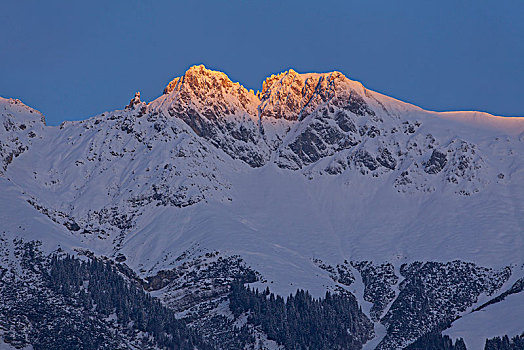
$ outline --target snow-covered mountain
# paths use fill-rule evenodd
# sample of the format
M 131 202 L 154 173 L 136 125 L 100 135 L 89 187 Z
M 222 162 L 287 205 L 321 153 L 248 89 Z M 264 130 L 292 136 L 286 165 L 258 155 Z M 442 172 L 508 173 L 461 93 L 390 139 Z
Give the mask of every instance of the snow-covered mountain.
M 524 118 L 505 118 L 478 112 L 431 112 L 369 90 L 338 72 L 301 74 L 292 70 L 267 78 L 259 92 L 249 91 L 223 74 L 196 65 L 167 85 L 162 96 L 149 103 L 141 102 L 139 92 L 124 109 L 100 114 L 80 122 L 64 122 L 58 127 L 46 126 L 42 114 L 17 100 L 0 98 L 0 228 L 5 269 L 16 260 L 16 241 L 41 241 L 44 254 L 63 251 L 79 256 L 106 257 L 133 272 L 127 276 L 183 317 L 216 347 L 235 348 L 217 335 L 216 317 L 242 323 L 246 315 L 236 320 L 227 305 L 230 283 L 249 270 L 258 276 L 249 285 L 285 296 L 302 287 L 318 298 L 328 291 L 352 294 L 375 329 L 372 336 L 360 338 L 366 348 L 386 349 L 404 347 L 431 330 L 444 330 L 452 337 L 463 337 L 468 347 L 498 335 L 478 325 L 476 314 L 493 312 L 501 330 L 511 336 L 524 330 L 515 320 L 524 320 L 524 304 L 512 308 L 515 315 L 509 318 L 497 311 L 505 302 L 520 303 L 524 272 Z M 282 346 L 262 328 L 251 326 L 258 342 L 267 348 Z M 473 310 L 510 289 L 513 295 L 470 314 Z

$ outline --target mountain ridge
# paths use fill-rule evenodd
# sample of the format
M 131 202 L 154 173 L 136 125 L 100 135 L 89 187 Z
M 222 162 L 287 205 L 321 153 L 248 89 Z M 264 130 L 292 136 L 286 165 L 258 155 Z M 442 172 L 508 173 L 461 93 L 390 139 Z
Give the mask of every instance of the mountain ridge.
M 264 99 L 264 95 L 268 95 L 269 91 L 273 84 L 286 85 L 282 83 L 287 83 L 286 87 L 297 78 L 302 79 L 303 88 L 310 91 L 320 88 L 319 83 L 325 80 L 330 80 L 341 79 L 351 83 L 354 87 L 361 88 L 361 92 L 368 95 L 373 94 L 390 101 L 400 103 L 404 106 L 437 114 L 445 114 L 461 116 L 465 114 L 474 114 L 470 119 L 480 119 L 485 117 L 504 118 L 500 120 L 509 123 L 524 121 L 524 117 L 518 116 L 499 116 L 486 112 L 472 110 L 466 111 L 440 111 L 440 112 L 425 110 L 415 105 L 366 88 L 358 81 L 351 80 L 342 73 L 338 71 L 334 71 L 323 73 L 298 73 L 292 68 L 282 72 L 269 76 L 263 81 L 261 90 L 257 91 L 245 88 L 240 82 L 234 82 L 223 72 L 206 68 L 203 64 L 191 66 L 181 77 L 176 77 L 169 82 L 163 91 L 163 95 L 169 94 L 173 92 L 178 84 L 183 84 L 186 76 L 193 80 L 203 76 L 211 77 L 215 79 L 219 79 L 225 83 L 242 91 L 251 98 L 254 97 L 258 99 L 258 110 L 269 96 Z M 32 108 L 24 104 L 18 99 L 1 97 L 2 99 L 16 101 L 30 109 Z M 520 126 L 516 129 L 505 129 L 515 133 L 519 133 L 524 131 Z M 161 96 L 149 102 L 145 102 L 146 106 L 158 100 Z M 293 110 L 293 114 L 299 114 L 299 111 Z M 211 85 L 207 85 L 208 90 L 212 90 Z M 325 90 L 327 86 L 323 86 L 321 90 Z M 140 102 L 140 93 L 138 93 L 138 99 Z M 306 99 L 309 101 L 311 93 Z
M 335 79 L 340 78 L 349 82 L 355 87 L 360 88 L 364 94 L 371 93 L 396 102 L 400 102 L 404 105 L 423 110 L 422 108 L 410 103 L 402 101 L 384 94 L 367 89 L 361 82 L 349 79 L 342 73 L 338 71 L 332 71 L 324 73 L 298 73 L 292 68 L 282 72 L 269 76 L 263 81 L 261 90 L 255 92 L 246 88 L 239 82 L 234 82 L 223 72 L 206 68 L 203 64 L 192 66 L 181 76 L 177 77 L 170 81 L 164 90 L 164 94 L 171 93 L 178 82 L 181 82 L 188 73 L 193 77 L 204 74 L 217 76 L 227 81 L 231 84 L 238 84 L 238 88 L 243 90 L 253 96 L 258 97 L 261 104 L 264 102 L 264 97 L 269 91 L 273 84 L 290 85 L 297 77 L 304 78 L 301 80 L 310 81 L 308 85 L 303 81 L 303 88 L 307 90 L 314 90 L 319 86 L 320 80 L 331 79 L 332 75 Z M 476 113 L 485 116 L 491 116 L 499 118 L 509 118 L 513 120 L 518 120 L 524 117 L 517 116 L 509 117 L 501 117 L 485 112 L 472 110 L 468 111 L 443 111 L 439 112 L 433 111 L 428 112 L 441 113 Z M 313 85 L 311 85 L 311 81 L 315 79 Z M 296 109 L 293 113 L 297 114 Z

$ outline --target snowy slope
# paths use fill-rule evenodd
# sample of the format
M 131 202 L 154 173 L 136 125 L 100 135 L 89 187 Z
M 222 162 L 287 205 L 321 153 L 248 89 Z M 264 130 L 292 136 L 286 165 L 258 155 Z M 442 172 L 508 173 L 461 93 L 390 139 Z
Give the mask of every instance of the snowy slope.
M 522 312 L 522 307 L 524 304 L 524 293 L 510 294 L 502 302 L 490 305 L 481 310 L 466 314 L 460 319 L 455 322 L 452 327 L 444 332 L 446 334 L 453 338 L 463 338 L 467 347 L 473 349 L 481 349 L 484 345 L 486 338 L 501 337 L 505 335 L 511 337 L 522 334 L 523 317 Z
M 496 271 L 509 267 L 518 276 L 524 256 L 524 118 L 504 118 L 477 112 L 430 112 L 366 89 L 338 72 L 319 74 L 299 74 L 292 70 L 268 78 L 257 95 L 222 74 L 197 65 L 169 83 L 161 97 L 149 103 L 140 102 L 139 93 L 125 109 L 104 113 L 80 122 L 66 122 L 58 127 L 44 126 L 41 114 L 14 100 L 0 99 L 2 178 L 1 209 L 3 232 L 29 240 L 40 239 L 49 253 L 58 247 L 87 249 L 99 255 L 123 259 L 142 279 L 179 266 L 183 262 L 216 251 L 225 256 L 237 255 L 264 278 L 255 284 L 284 295 L 303 287 L 319 297 L 328 289 L 346 288 L 315 260 L 332 267 L 357 260 L 392 264 L 399 278 L 402 263 L 466 261 Z M 23 223 L 29 226 L 24 230 L 15 229 Z M 485 296 L 491 286 L 478 291 Z M 353 275 L 361 273 L 350 266 Z

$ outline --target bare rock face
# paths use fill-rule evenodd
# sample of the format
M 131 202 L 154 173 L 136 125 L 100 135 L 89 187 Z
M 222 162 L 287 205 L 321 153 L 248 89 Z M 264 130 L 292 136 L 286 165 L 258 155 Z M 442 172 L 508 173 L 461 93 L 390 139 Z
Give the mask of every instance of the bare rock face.
M 365 91 L 361 84 L 347 79 L 342 73 L 338 72 L 319 74 L 301 74 L 289 69 L 289 71 L 269 77 L 263 84 L 263 88 L 259 95 L 261 102 L 259 109 L 261 122 L 267 135 L 273 135 L 273 139 L 266 137 L 270 144 L 277 144 L 279 156 L 277 163 L 280 167 L 297 170 L 339 151 L 359 144 L 357 124 L 362 122 L 355 119 L 362 117 L 375 118 L 375 113 L 363 96 Z M 284 120 L 288 122 L 288 128 L 284 135 L 280 135 L 278 130 L 273 132 L 275 120 Z
M 434 150 L 430 158 L 426 164 L 424 170 L 426 173 L 430 174 L 434 174 L 438 173 L 443 169 L 447 162 L 446 154 L 441 152 L 437 150 Z
M 319 79 L 309 78 L 304 77 L 292 70 L 277 75 L 273 75 L 267 79 L 263 84 L 262 90 L 259 94 L 262 102 L 260 106 L 260 113 L 261 117 L 280 119 L 281 118 L 294 121 L 299 119 L 305 107 L 314 108 L 323 101 L 322 98 L 326 95 L 320 95 Z
M 172 80 L 165 89 L 162 104 L 166 106 L 170 116 L 182 119 L 196 134 L 208 140 L 215 146 L 221 149 L 234 158 L 239 158 L 254 167 L 262 166 L 267 160 L 269 155 L 264 144 L 260 142 L 257 109 L 259 101 L 252 91 L 246 89 L 238 83 L 233 83 L 224 73 L 208 70 L 203 65 L 191 67 L 183 76 Z

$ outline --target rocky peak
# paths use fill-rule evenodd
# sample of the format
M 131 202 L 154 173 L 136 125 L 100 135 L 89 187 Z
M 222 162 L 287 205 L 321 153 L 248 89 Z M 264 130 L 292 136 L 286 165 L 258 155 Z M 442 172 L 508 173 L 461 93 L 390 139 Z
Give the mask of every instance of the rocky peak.
M 41 136 L 45 127 L 45 119 L 42 113 L 24 104 L 18 99 L 7 99 L 0 97 L 0 175 L 2 175 L 12 161 L 21 154 L 29 149 L 34 139 Z
M 263 84 L 262 91 L 258 93 L 261 100 L 260 111 L 262 117 L 267 117 L 279 119 L 295 120 L 299 120 L 312 112 L 321 104 L 332 100 L 337 105 L 341 105 L 348 102 L 358 94 L 356 89 L 362 88 L 361 84 L 352 81 L 348 79 L 340 72 L 300 74 L 291 69 L 277 75 L 273 75 L 265 80 Z
M 213 84 L 214 86 L 213 82 L 217 83 L 224 86 L 228 85 L 233 84 L 226 74 L 208 69 L 203 65 L 196 65 L 191 67 L 185 72 L 183 76 L 175 78 L 168 84 L 164 90 L 164 94 L 168 94 L 177 89 L 178 82 L 185 82 L 192 87 L 204 87 L 206 84 L 209 89 Z
M 234 114 L 240 112 L 244 112 L 256 118 L 256 108 L 259 102 L 252 90 L 248 90 L 239 83 L 232 82 L 225 73 L 211 70 L 202 65 L 190 67 L 182 77 L 178 77 L 171 81 L 164 90 L 164 94 L 168 94 L 179 103 L 191 106 L 210 116 L 214 116 Z
M 215 146 L 223 150 L 232 157 L 241 159 L 254 167 L 263 165 L 268 156 L 264 149 L 260 151 L 259 142 L 259 123 L 257 109 L 260 101 L 256 95 L 239 84 L 231 81 L 226 74 L 208 69 L 202 65 L 190 67 L 183 76 L 175 79 L 168 84 L 162 97 L 152 103 L 151 108 L 158 111 L 164 115 L 180 119 L 186 124 L 199 136 L 208 140 Z
M 0 97 L 0 115 L 4 118 L 17 119 L 12 122 L 19 122 L 23 124 L 31 124 L 36 123 L 45 125 L 45 119 L 44 115 L 40 112 L 24 104 L 21 100 L 17 99 L 10 98 L 8 99 Z
M 264 81 L 262 85 L 262 89 L 259 93 L 260 97 L 264 96 L 274 84 L 291 85 L 293 82 L 300 74 L 292 69 L 288 69 L 290 70 L 277 74 L 273 74 Z
M 136 109 L 136 107 L 142 103 L 140 99 L 140 92 L 136 92 L 134 98 L 130 100 L 130 102 L 126 108 L 127 109 Z

